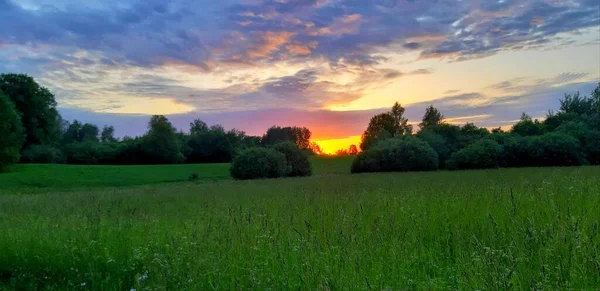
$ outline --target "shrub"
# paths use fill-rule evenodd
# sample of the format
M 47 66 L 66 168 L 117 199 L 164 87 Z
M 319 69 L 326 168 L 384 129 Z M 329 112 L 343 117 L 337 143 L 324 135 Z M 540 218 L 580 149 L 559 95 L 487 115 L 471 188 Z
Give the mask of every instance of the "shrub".
M 600 165 L 600 130 L 595 130 L 588 133 L 586 140 L 585 150 L 588 162 L 593 165 Z
M 310 176 L 312 173 L 311 165 L 306 154 L 295 143 L 291 142 L 283 142 L 285 143 L 280 143 L 274 146 L 275 150 L 285 155 L 287 163 L 290 168 L 290 172 L 287 176 Z
M 434 132 L 428 129 L 425 129 L 420 131 L 417 135 L 417 137 L 426 142 L 435 150 L 438 155 L 439 159 L 439 168 L 445 168 L 447 159 L 452 155 L 452 149 L 443 136 Z
M 199 179 L 199 177 L 198 173 L 194 172 L 195 173 L 191 173 L 188 177 L 188 181 L 195 181 Z
M 506 133 L 498 133 L 490 135 L 492 136 L 490 137 L 503 147 L 503 154 L 500 162 L 502 167 L 520 167 L 533 166 L 531 159 L 531 156 L 529 143 L 531 138 L 523 137 L 519 135 L 512 134 Z
M 62 155 L 61 151 L 54 147 L 47 145 L 32 145 L 27 148 L 22 152 L 21 157 L 21 163 L 59 163 L 63 162 Z
M 370 172 L 410 171 L 429 171 L 438 169 L 438 155 L 426 142 L 414 137 L 405 137 L 400 139 L 390 139 L 381 142 L 376 146 L 358 155 L 352 164 L 351 173 Z
M 562 133 L 549 133 L 540 136 L 532 137 L 528 145 L 531 156 L 531 162 L 533 166 L 569 166 L 582 165 L 587 163 L 584 153 L 577 139 L 569 135 Z
M 233 161 L 230 169 L 230 173 L 233 178 L 240 180 L 253 179 L 276 178 L 286 176 L 290 171 L 285 155 L 271 148 L 251 148 L 241 152 Z
M 483 139 L 472 144 L 460 150 L 452 155 L 448 161 L 447 165 L 449 169 L 476 169 L 499 168 L 501 164 L 503 153 L 503 148 L 496 141 L 489 139 Z

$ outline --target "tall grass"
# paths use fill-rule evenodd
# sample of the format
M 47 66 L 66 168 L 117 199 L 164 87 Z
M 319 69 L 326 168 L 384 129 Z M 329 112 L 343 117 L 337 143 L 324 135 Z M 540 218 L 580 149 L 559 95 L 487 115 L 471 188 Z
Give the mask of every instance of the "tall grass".
M 318 175 L 313 177 L 259 181 L 218 181 L 202 184 L 184 183 L 123 188 L 91 189 L 79 192 L 49 192 L 42 195 L 0 195 L 0 288 L 30 290 L 173 290 L 254 289 L 258 290 L 317 289 L 339 290 L 396 289 L 592 289 L 600 287 L 600 167 L 513 169 L 457 172 L 368 174 L 364 175 Z

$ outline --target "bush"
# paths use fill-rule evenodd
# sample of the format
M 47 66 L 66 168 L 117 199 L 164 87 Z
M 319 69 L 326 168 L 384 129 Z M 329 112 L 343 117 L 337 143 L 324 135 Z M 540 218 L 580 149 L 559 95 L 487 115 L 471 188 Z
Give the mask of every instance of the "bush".
M 191 173 L 188 177 L 188 181 L 196 181 L 200 178 L 199 177 L 198 173 L 194 172 L 195 173 Z
M 417 135 L 417 137 L 426 142 L 435 150 L 438 155 L 439 159 L 439 168 L 446 168 L 446 162 L 452 153 L 452 149 L 443 136 L 434 132 L 428 129 L 425 129 L 420 131 Z
M 529 147 L 530 138 L 524 137 L 518 135 L 506 133 L 499 133 L 495 134 L 490 137 L 503 147 L 503 155 L 501 161 L 501 167 L 520 167 L 533 166 L 531 159 L 530 146 Z
M 438 169 L 438 154 L 425 142 L 417 138 L 408 136 L 400 139 L 390 139 L 381 142 L 374 147 L 358 155 L 352 164 L 351 173 L 372 172 L 410 171 L 429 171 Z
M 600 130 L 595 130 L 588 133 L 586 140 L 585 150 L 588 162 L 593 165 L 600 165 Z
M 62 154 L 60 150 L 54 147 L 47 145 L 33 145 L 22 151 L 21 157 L 21 162 L 24 163 L 62 163 L 63 161 Z
M 310 176 L 312 173 L 311 165 L 306 154 L 295 143 L 291 142 L 285 142 L 275 145 L 274 148 L 275 150 L 285 155 L 287 163 L 290 168 L 290 172 L 287 176 Z
M 503 148 L 496 141 L 489 139 L 485 139 L 476 142 L 460 150 L 452 155 L 448 161 L 447 165 L 449 169 L 477 169 L 498 168 L 500 167 L 503 155 Z
M 571 166 L 587 164 L 584 153 L 577 139 L 569 135 L 562 133 L 549 133 L 540 136 L 532 137 L 529 143 L 529 152 L 531 155 L 531 164 L 534 166 Z
M 233 178 L 240 180 L 274 178 L 283 177 L 289 174 L 290 169 L 287 163 L 285 155 L 271 148 L 251 148 L 241 152 L 233 161 L 230 169 L 230 173 Z

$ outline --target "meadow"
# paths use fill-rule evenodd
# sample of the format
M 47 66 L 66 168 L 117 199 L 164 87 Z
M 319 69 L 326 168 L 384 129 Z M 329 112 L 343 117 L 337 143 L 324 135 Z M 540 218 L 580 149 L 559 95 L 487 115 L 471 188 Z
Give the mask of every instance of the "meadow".
M 600 167 L 532 168 L 449 172 L 349 174 L 350 159 L 321 158 L 312 160 L 315 174 L 311 177 L 267 180 L 233 181 L 228 179 L 227 164 L 123 167 L 30 165 L 0 176 L 0 290 L 208 290 L 250 289 L 257 290 L 423 290 L 594 289 L 600 287 Z M 199 181 L 187 182 L 191 171 L 199 173 Z

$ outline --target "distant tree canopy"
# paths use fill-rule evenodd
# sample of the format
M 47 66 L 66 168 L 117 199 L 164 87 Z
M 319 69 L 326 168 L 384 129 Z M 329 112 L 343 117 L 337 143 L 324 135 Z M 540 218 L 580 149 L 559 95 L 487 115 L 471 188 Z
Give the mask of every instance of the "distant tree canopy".
M 22 126 L 20 117 L 12 101 L 0 90 L 0 173 L 10 164 L 18 162 L 20 158 L 20 151 L 25 139 L 25 132 L 23 126 Z
M 363 151 L 375 146 L 379 142 L 390 138 L 403 136 L 412 134 L 412 126 L 408 124 L 408 120 L 404 116 L 405 109 L 400 104 L 396 102 L 392 107 L 391 111 L 379 114 L 372 117 L 367 128 L 363 134 L 360 146 Z
M 559 112 L 550 112 L 543 121 L 535 120 L 523 112 L 519 121 L 506 133 L 500 127 L 490 131 L 470 123 L 460 126 L 444 123 L 442 113 L 433 106 L 427 108 L 420 125 L 421 130 L 414 136 L 426 143 L 437 155 L 439 169 L 476 169 L 506 167 L 571 166 L 591 164 L 596 165 L 600 164 L 600 83 L 588 98 L 577 93 L 573 95 L 567 94 L 560 102 Z M 405 140 L 407 131 L 399 130 L 397 119 L 390 112 L 375 115 L 371 120 L 364 134 L 361 146 L 363 152 L 358 155 L 352 168 L 352 172 L 389 171 L 405 171 L 409 165 L 399 165 L 407 162 L 392 152 Z M 404 111 L 397 109 L 398 114 Z
M 263 146 L 271 146 L 283 142 L 289 141 L 293 142 L 298 145 L 301 149 L 309 149 L 311 145 L 310 139 L 312 134 L 308 128 L 304 127 L 283 127 L 273 126 L 267 130 L 261 141 Z
M 176 130 L 168 119 L 162 115 L 153 115 L 148 124 L 148 132 L 143 140 L 144 149 L 151 164 L 161 164 L 180 163 L 184 162 L 185 158 L 181 152 L 182 146 L 178 140 Z
M 429 126 L 436 126 L 442 123 L 444 119 L 444 117 L 439 110 L 430 105 L 426 110 L 421 122 L 419 125 L 420 128 L 423 129 Z
M 104 126 L 100 135 L 100 141 L 104 143 L 114 143 L 118 141 L 114 136 L 114 132 L 115 130 L 113 126 Z
M 53 144 L 58 140 L 60 133 L 60 116 L 56 108 L 56 103 L 53 94 L 47 89 L 38 85 L 33 78 L 22 74 L 0 74 L 0 90 L 4 92 L 12 101 L 17 112 L 20 116 L 22 125 L 25 131 L 25 141 L 22 148 L 26 148 L 32 145 L 40 145 Z

